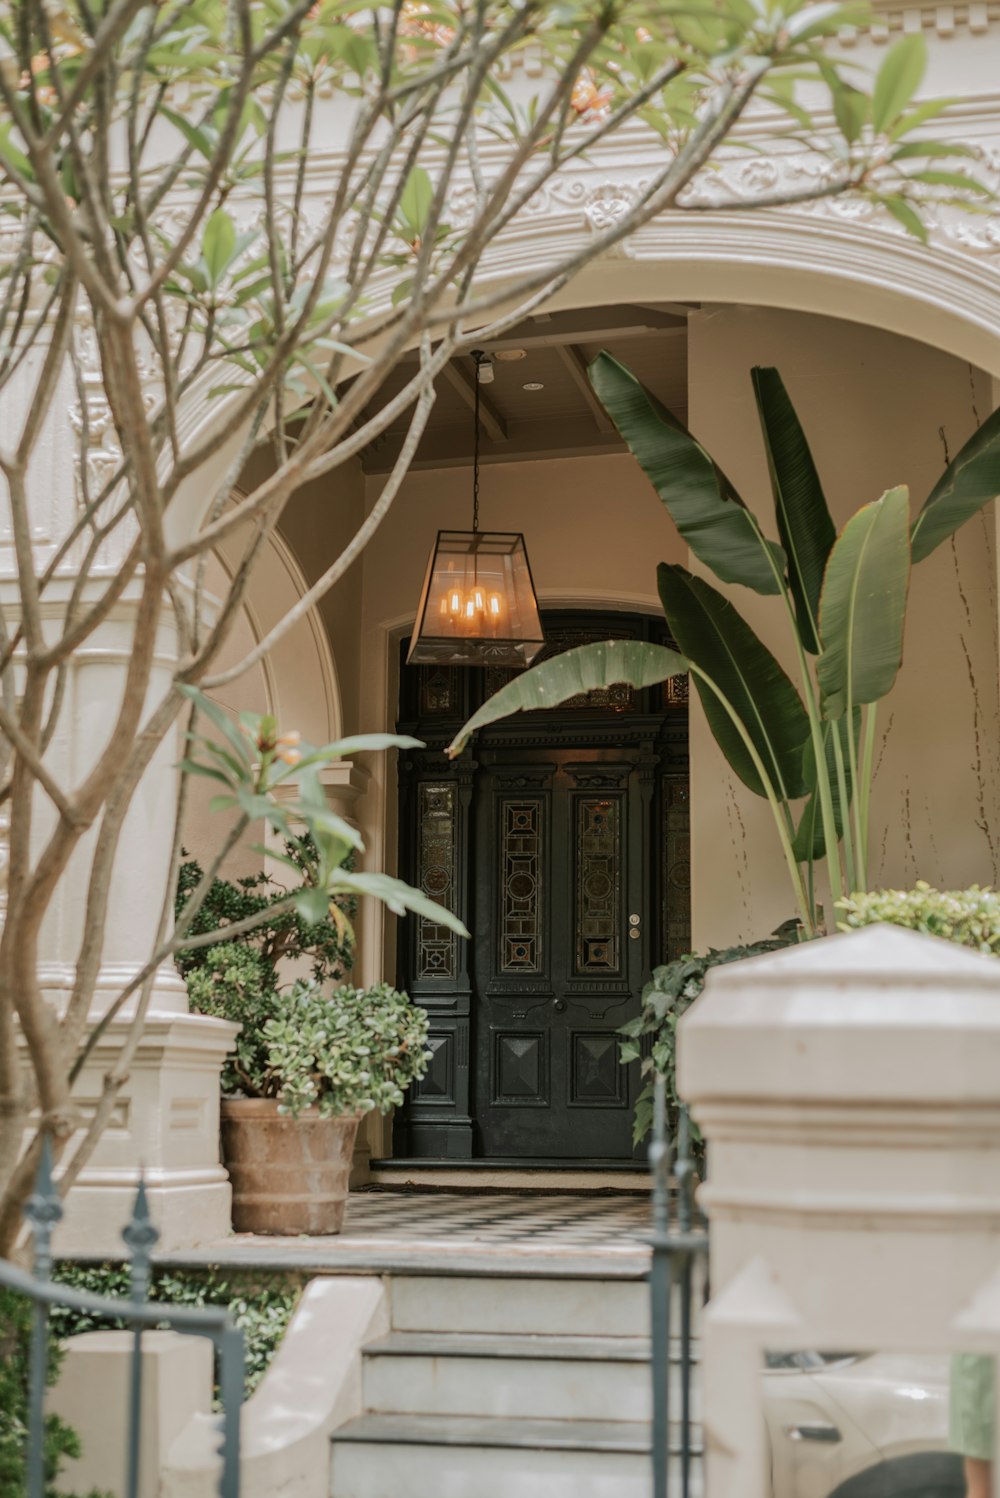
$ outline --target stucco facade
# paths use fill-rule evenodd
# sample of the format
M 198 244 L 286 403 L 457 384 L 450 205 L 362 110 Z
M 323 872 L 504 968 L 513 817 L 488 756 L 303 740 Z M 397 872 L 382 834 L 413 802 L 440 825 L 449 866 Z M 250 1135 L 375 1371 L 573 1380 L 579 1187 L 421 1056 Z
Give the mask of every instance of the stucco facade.
M 781 184 L 793 184 L 812 168 L 795 150 L 772 147 L 763 156 L 735 149 L 693 191 L 719 211 L 668 215 L 644 227 L 617 253 L 591 266 L 555 298 L 554 309 L 646 302 L 694 305 L 687 329 L 687 408 L 691 427 L 766 514 L 766 480 L 747 374 L 753 363 L 777 363 L 799 407 L 838 519 L 899 481 L 921 500 L 943 465 L 995 403 L 1000 367 L 1000 216 L 940 212 L 924 247 L 886 215 L 844 200 L 773 214 L 753 207 Z M 903 673 L 884 711 L 885 744 L 876 781 L 876 877 L 889 883 L 994 881 L 1000 853 L 997 554 L 991 509 L 921 567 L 914 580 Z M 395 725 L 398 646 L 412 624 L 428 549 L 438 526 L 467 523 L 468 469 L 415 470 L 363 559 L 263 667 L 228 695 L 231 704 L 268 709 L 312 740 Z M 686 559 L 679 537 L 627 454 L 565 455 L 489 465 L 482 500 L 492 523 L 526 532 L 542 606 L 655 612 L 655 561 Z M 765 806 L 734 786 L 695 709 L 691 710 L 693 939 L 698 946 L 760 936 L 791 912 Z M 985 173 L 1000 184 L 1000 103 L 994 59 L 1000 43 L 1000 4 L 979 0 L 966 5 L 885 6 L 871 27 L 842 39 L 860 66 L 875 66 L 891 38 L 921 29 L 931 49 L 926 91 L 957 99 L 938 131 L 982 147 Z M 144 1127 L 127 1120 L 85 1173 L 77 1201 L 99 1203 L 78 1229 L 91 1242 L 106 1234 L 104 1185 L 124 1178 L 146 1138 L 161 1199 L 191 1203 L 175 1216 L 174 1241 L 217 1235 L 225 1216 L 225 1189 L 208 1102 L 194 1131 L 182 1108 L 162 1119 L 159 1089 L 150 1084 Z M 656 141 L 632 127 L 544 191 L 528 216 L 489 253 L 486 280 L 496 283 L 585 239 L 624 211 L 642 182 Z M 297 494 L 254 586 L 242 638 L 260 637 L 282 606 L 328 566 L 373 501 L 382 482 L 357 465 Z M 173 755 L 165 752 L 147 775 L 118 863 L 119 898 L 109 927 L 107 987 L 147 954 L 153 899 L 135 871 L 152 865 L 174 792 Z M 329 793 L 361 826 L 371 867 L 395 870 L 396 790 L 391 759 L 346 766 Z M 81 661 L 60 754 L 83 756 L 90 719 L 118 689 L 131 604 L 127 594 L 108 626 L 99 667 Z M 38 487 L 39 543 L 64 528 L 73 506 L 72 447 L 54 432 L 47 456 L 57 481 Z M 394 921 L 372 902 L 360 913 L 361 975 L 372 979 L 395 973 Z M 67 887 L 49 928 L 50 986 L 57 993 L 80 917 L 80 891 Z M 212 1022 L 189 1018 L 177 975 L 162 973 L 152 1016 L 208 1038 Z M 172 509 L 175 536 L 198 524 L 212 476 L 203 474 Z M 313 153 L 307 197 L 322 198 L 338 165 L 333 145 Z M 194 401 L 187 417 L 188 436 L 209 430 L 219 407 Z M 765 601 L 740 599 L 765 641 L 775 643 Z M 745 144 L 767 143 L 770 122 L 763 111 L 743 127 Z M 189 847 L 213 839 L 194 799 Z M 11 542 L 0 536 L 0 586 L 16 572 Z M 177 652 L 167 630 L 161 648 L 165 671 Z M 323 138 L 336 142 L 337 118 L 330 105 Z M 217 475 L 233 458 L 235 440 L 218 452 Z M 206 1216 L 194 1205 L 210 1187 L 214 1206 Z M 174 1151 L 176 1128 L 193 1144 L 188 1153 Z M 381 1154 L 389 1141 L 376 1133 L 369 1145 Z

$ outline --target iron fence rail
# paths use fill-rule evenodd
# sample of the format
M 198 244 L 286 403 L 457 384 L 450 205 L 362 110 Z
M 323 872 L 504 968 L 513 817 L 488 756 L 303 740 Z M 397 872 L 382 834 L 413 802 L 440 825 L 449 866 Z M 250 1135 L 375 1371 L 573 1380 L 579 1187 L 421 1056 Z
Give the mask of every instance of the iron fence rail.
M 659 1076 L 655 1086 L 653 1138 L 648 1152 L 653 1181 L 650 1286 L 653 1423 L 652 1440 L 653 1498 L 694 1498 L 693 1473 L 696 1450 L 692 1397 L 694 1369 L 694 1309 L 697 1296 L 703 1303 L 708 1297 L 708 1233 L 702 1219 L 697 1218 L 694 1202 L 695 1171 L 687 1110 L 681 1109 L 676 1153 L 667 1140 L 665 1083 Z M 680 1406 L 677 1439 L 671 1433 L 671 1364 L 672 1326 L 675 1310 L 679 1324 L 676 1342 Z M 671 1477 L 679 1474 L 679 1483 L 671 1487 Z M 672 1204 L 671 1175 L 676 1186 Z M 679 1468 L 671 1465 L 674 1457 L 679 1457 Z
M 95 1295 L 52 1282 L 51 1238 L 64 1212 L 53 1177 L 51 1147 L 47 1139 L 42 1148 L 35 1189 L 25 1209 L 34 1247 L 31 1272 L 0 1259 L 0 1285 L 24 1296 L 33 1307 L 28 1383 L 26 1471 L 26 1498 L 45 1498 L 44 1440 L 45 1426 L 44 1400 L 48 1373 L 49 1315 L 52 1305 L 82 1311 L 100 1319 L 128 1324 L 133 1336 L 130 1364 L 127 1448 L 124 1457 L 125 1477 L 124 1498 L 138 1498 L 142 1431 L 142 1340 L 145 1329 L 162 1328 L 210 1339 L 216 1352 L 220 1404 L 221 1464 L 218 1487 L 220 1498 L 239 1498 L 240 1411 L 244 1385 L 244 1340 L 242 1331 L 234 1325 L 228 1311 L 220 1307 L 182 1307 L 148 1302 L 152 1251 L 160 1235 L 150 1219 L 145 1185 L 140 1182 L 132 1215 L 122 1234 L 129 1256 L 131 1287 L 129 1300 Z

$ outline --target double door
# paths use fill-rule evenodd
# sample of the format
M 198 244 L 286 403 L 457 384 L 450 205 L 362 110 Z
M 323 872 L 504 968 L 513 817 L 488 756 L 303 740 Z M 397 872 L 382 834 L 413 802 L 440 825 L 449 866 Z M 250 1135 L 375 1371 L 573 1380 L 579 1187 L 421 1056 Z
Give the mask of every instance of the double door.
M 392 1123 L 394 1155 L 421 1159 L 609 1162 L 633 1159 L 632 1120 L 639 1068 L 620 1065 L 618 1028 L 639 1010 L 642 988 L 654 966 L 689 949 L 689 857 L 686 702 L 674 683 L 639 691 L 623 686 L 589 692 L 553 711 L 518 715 L 479 734 L 467 752 L 452 761 L 443 751 L 463 722 L 509 678 L 510 672 L 402 665 L 399 728 L 423 743 L 400 758 L 400 873 L 463 919 L 473 938 L 467 942 L 431 918 L 409 919 L 399 927 L 398 981 L 430 1015 L 430 1067 Z M 663 623 L 641 616 L 548 614 L 544 615 L 548 656 L 592 640 L 615 638 L 663 641 Z
M 652 965 L 654 778 L 640 750 L 566 748 L 554 751 L 494 750 L 483 755 L 474 796 L 474 952 L 471 1013 L 474 1062 L 470 1106 L 480 1156 L 509 1160 L 622 1161 L 632 1157 L 632 1117 L 639 1069 L 620 1063 L 618 1028 L 638 1011 L 642 986 Z

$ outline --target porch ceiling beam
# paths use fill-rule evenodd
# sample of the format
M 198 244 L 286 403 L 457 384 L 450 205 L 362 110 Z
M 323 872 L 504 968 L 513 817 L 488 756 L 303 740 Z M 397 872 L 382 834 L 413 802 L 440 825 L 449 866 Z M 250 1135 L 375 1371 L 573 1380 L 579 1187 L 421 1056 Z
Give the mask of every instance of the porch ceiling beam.
M 505 418 L 484 390 L 480 387 L 479 396 L 481 424 L 491 440 L 495 442 L 505 442 L 509 436 Z M 471 410 L 475 410 L 476 394 L 475 381 L 466 374 L 463 367 L 450 360 L 442 371 L 444 377 Z
M 671 338 L 686 335 L 686 325 L 676 324 L 660 327 L 637 322 L 629 325 L 606 325 L 584 330 L 569 330 L 553 329 L 492 340 L 486 345 L 489 352 L 496 352 L 508 349 L 528 349 L 546 347 L 574 346 L 584 343 L 601 343 L 626 339 Z
M 665 308 L 650 304 L 644 306 L 624 304 L 617 306 L 574 309 L 534 315 L 509 331 L 505 337 L 487 342 L 489 350 L 567 345 L 613 339 L 684 335 L 686 331 L 687 310 L 676 307 Z
M 656 312 L 660 312 L 676 317 L 686 319 L 692 311 L 700 310 L 701 303 L 682 304 L 684 303 L 662 302 L 664 303 L 639 303 L 634 305 Z
M 555 352 L 591 414 L 598 431 L 604 433 L 614 430 L 613 424 L 592 387 L 587 372 L 586 361 L 575 345 L 555 345 Z
M 615 430 L 597 431 L 592 415 L 581 411 L 579 415 L 561 417 L 557 420 L 512 420 L 508 422 L 509 440 L 494 444 L 484 435 L 480 457 L 484 467 L 496 464 L 624 452 L 626 448 Z M 412 467 L 414 471 L 457 467 L 468 468 L 471 458 L 468 429 L 464 426 L 426 431 Z M 402 432 L 384 435 L 379 447 L 367 449 L 363 456 L 364 471 L 372 475 L 390 472 L 402 441 Z M 682 403 L 675 400 L 667 402 L 679 419 L 683 420 L 687 413 Z

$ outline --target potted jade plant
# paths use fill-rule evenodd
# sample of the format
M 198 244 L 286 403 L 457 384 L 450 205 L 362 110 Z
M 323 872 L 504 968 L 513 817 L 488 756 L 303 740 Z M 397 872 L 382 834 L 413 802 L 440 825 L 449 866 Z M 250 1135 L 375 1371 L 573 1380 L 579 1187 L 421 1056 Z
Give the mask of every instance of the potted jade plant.
M 235 882 L 216 880 L 199 918 L 204 931 L 219 929 L 220 941 L 191 951 L 183 962 L 192 1009 L 241 1025 L 222 1074 L 222 1146 L 233 1189 L 233 1225 L 236 1231 L 277 1234 L 335 1234 L 342 1227 L 357 1127 L 367 1111 L 388 1112 L 402 1103 L 406 1086 L 423 1075 L 427 1065 L 427 1015 L 387 983 L 361 990 L 345 982 L 352 955 L 348 905 L 331 905 L 328 918 L 311 924 L 285 905 L 269 921 L 226 941 L 225 929 L 284 901 L 286 891 L 262 874 Z M 183 864 L 177 902 L 202 875 L 196 863 Z M 308 862 L 308 845 L 296 855 Z M 308 977 L 291 973 L 308 966 Z

